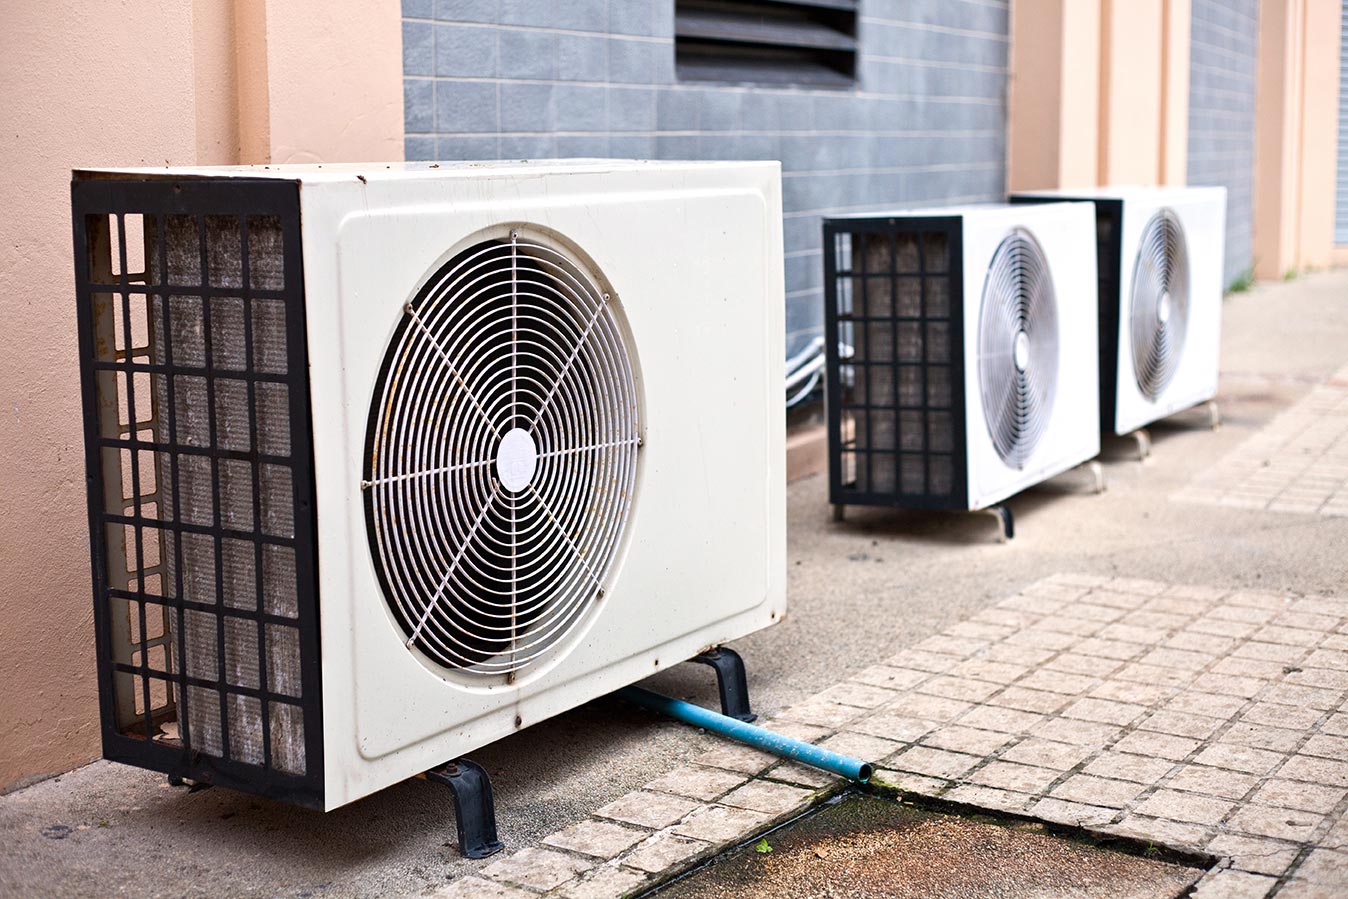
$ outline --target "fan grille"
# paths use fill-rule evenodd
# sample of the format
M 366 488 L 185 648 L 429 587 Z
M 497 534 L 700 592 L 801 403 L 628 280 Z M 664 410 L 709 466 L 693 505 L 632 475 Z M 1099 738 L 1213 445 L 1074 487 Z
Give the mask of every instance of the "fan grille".
M 1044 251 L 1029 231 L 1016 227 L 1002 241 L 995 252 L 984 285 L 979 318 L 979 377 L 985 424 L 998 455 L 1009 466 L 1023 469 L 1046 429 L 1055 400 L 1058 360 L 1058 319 L 1054 287 Z
M 482 675 L 511 674 L 529 665 L 565 638 L 603 594 L 631 509 L 641 431 L 634 366 L 616 302 L 598 286 L 598 278 L 550 245 L 516 230 L 509 237 L 480 242 L 448 261 L 407 307 L 386 354 L 371 413 L 363 488 L 373 557 L 391 609 L 405 632 L 406 642 L 442 666 Z
M 1170 209 L 1158 211 L 1149 221 L 1143 232 L 1135 264 L 1130 310 L 1134 371 L 1139 389 L 1150 400 L 1155 401 L 1171 381 L 1177 368 L 1184 343 L 1189 313 L 1189 280 L 1187 247 L 1180 220 Z

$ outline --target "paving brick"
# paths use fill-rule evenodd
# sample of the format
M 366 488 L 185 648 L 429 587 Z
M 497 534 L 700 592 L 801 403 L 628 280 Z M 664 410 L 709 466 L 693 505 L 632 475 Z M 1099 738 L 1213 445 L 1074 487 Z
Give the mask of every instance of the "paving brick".
M 1293 665 L 1298 663 L 1309 653 L 1305 647 L 1285 645 L 1252 640 L 1242 644 L 1232 651 L 1232 656 L 1236 658 L 1248 658 L 1263 661 L 1277 662 L 1286 665 Z
M 940 793 L 949 786 L 949 780 L 885 768 L 880 768 L 873 776 L 872 781 L 894 787 L 906 792 L 910 792 L 926 796 L 934 796 Z
M 1304 756 L 1293 756 L 1278 770 L 1278 776 L 1282 778 L 1343 787 L 1348 787 L 1348 762 L 1330 760 Z
M 1208 739 L 1225 723 L 1219 719 L 1172 711 L 1157 711 L 1141 721 L 1137 726 L 1142 729 L 1196 739 Z
M 1207 837 L 1208 829 L 1205 825 L 1147 816 L 1134 812 L 1126 815 L 1121 821 L 1107 825 L 1102 829 L 1109 833 L 1133 839 L 1170 847 L 1184 851 L 1190 851 L 1202 846 Z
M 754 722 L 759 726 L 769 730 L 807 742 L 815 742 L 835 732 L 833 728 L 829 728 L 778 718 L 764 718 Z
M 1100 684 L 1100 678 L 1041 669 L 1021 680 L 1016 686 L 1023 688 L 1033 689 L 1073 696 L 1079 695 Z
M 622 859 L 622 863 L 642 871 L 653 873 L 660 873 L 680 862 L 685 862 L 703 852 L 710 850 L 712 845 L 707 842 L 679 835 L 667 830 L 650 837 Z
M 1162 648 L 1152 649 L 1138 660 L 1140 664 L 1163 668 L 1169 668 L 1192 672 L 1200 671 L 1216 661 L 1216 656 L 1207 653 L 1176 649 Z
M 849 731 L 901 742 L 914 742 L 939 726 L 938 722 L 891 713 L 881 713 L 861 718 L 846 725 Z
M 1323 816 L 1317 813 L 1279 808 L 1251 803 L 1243 806 L 1234 813 L 1227 823 L 1228 830 L 1304 843 L 1309 840 Z
M 1215 826 L 1236 805 L 1230 801 L 1173 790 L 1163 789 L 1152 794 L 1134 810 L 1138 814 L 1211 826 Z
M 987 701 L 989 705 L 1006 707 L 1018 710 L 1046 714 L 1052 714 L 1064 707 L 1071 701 L 1070 697 L 1062 694 L 1045 691 L 1026 689 L 1022 687 L 1013 686 L 992 697 Z
M 988 705 L 980 705 L 967 712 L 959 719 L 960 725 L 1011 734 L 1026 734 L 1044 721 L 1044 715 Z
M 1270 701 L 1322 710 L 1331 710 L 1336 708 L 1340 701 L 1342 691 L 1338 690 L 1299 686 L 1285 682 L 1272 687 L 1261 697 Z
M 1147 710 L 1144 706 L 1088 697 L 1080 699 L 1065 709 L 1062 713 L 1063 717 L 1101 723 L 1119 725 L 1127 725 L 1141 717 Z
M 428 899 L 535 899 L 537 894 L 520 888 L 474 876 L 464 876 L 446 885 L 434 888 L 421 894 Z
M 655 829 L 660 829 L 673 824 L 701 805 L 699 801 L 666 793 L 639 790 L 630 793 L 598 809 L 596 814 L 608 818 Z
M 1078 774 L 1073 776 L 1056 787 L 1051 793 L 1052 797 L 1086 804 L 1106 807 L 1123 808 L 1141 792 L 1143 787 L 1138 784 Z
M 978 757 L 924 746 L 916 746 L 902 753 L 890 760 L 889 764 L 898 770 L 935 777 L 950 779 L 964 775 L 980 760 Z
M 1200 715 L 1212 718 L 1227 719 L 1238 713 L 1247 704 L 1244 698 L 1194 690 L 1187 690 L 1178 694 L 1163 706 L 1161 710 Z
M 705 766 L 716 767 L 747 774 L 757 774 L 776 762 L 777 756 L 737 744 L 728 744 L 711 750 L 695 758 L 696 762 Z
M 1169 699 L 1175 692 L 1175 688 L 1169 686 L 1149 684 L 1109 679 L 1090 691 L 1088 697 L 1145 706 L 1149 708 L 1154 707 Z
M 1081 638 L 1073 634 L 1045 631 L 1036 628 L 1023 630 L 1012 635 L 1006 639 L 1006 643 L 1056 651 L 1064 650 L 1076 644 Z
M 990 641 L 985 640 L 946 636 L 942 634 L 929 637 L 917 644 L 915 650 L 920 652 L 945 655 L 960 659 L 967 658 L 987 648 Z
M 861 715 L 863 711 L 856 707 L 814 699 L 789 708 L 780 713 L 779 717 L 786 719 L 828 728 L 837 728 Z
M 1032 800 L 1029 795 L 973 784 L 960 784 L 943 795 L 942 799 L 962 803 L 982 809 L 1015 813 L 1023 811 Z
M 1277 882 L 1275 878 L 1241 871 L 1227 869 L 1212 871 L 1202 879 L 1192 895 L 1194 899 L 1262 899 L 1269 894 Z
M 971 702 L 982 702 L 1000 689 L 1000 685 L 982 680 L 952 676 L 939 676 L 925 682 L 916 688 L 921 693 Z
M 543 844 L 606 860 L 614 858 L 647 836 L 645 832 L 604 821 L 584 820 L 542 839 Z
M 1069 801 L 1052 797 L 1038 800 L 1030 809 L 1031 814 L 1046 821 L 1080 827 L 1090 827 L 1105 824 L 1114 818 L 1118 813 L 1118 809 Z
M 963 663 L 965 665 L 978 661 L 988 661 L 1022 667 L 1026 669 L 1039 665 L 1053 657 L 1054 652 L 1049 650 L 1004 643 L 992 645 L 982 658 Z
M 930 671 L 916 671 L 912 669 L 896 669 L 885 664 L 871 664 L 873 665 L 852 675 L 853 681 L 890 690 L 906 690 L 931 677 Z
M 1265 680 L 1255 677 L 1246 677 L 1212 673 L 1200 674 L 1192 686 L 1197 690 L 1248 700 L 1258 694 L 1267 684 Z
M 1110 742 L 1122 732 L 1122 727 L 1076 719 L 1057 718 L 1048 720 L 1036 731 L 1036 735 L 1053 741 L 1074 743 L 1085 746 L 1102 746 Z
M 1195 763 L 1258 775 L 1266 775 L 1287 757 L 1285 755 L 1267 750 L 1218 743 L 1206 747 L 1195 758 Z
M 670 829 L 670 833 L 714 843 L 718 843 L 745 838 L 770 819 L 770 815 L 752 810 L 721 805 L 712 805 L 694 812 L 683 821 Z
M 1066 652 L 1058 655 L 1044 664 L 1045 669 L 1065 672 L 1090 677 L 1105 678 L 1123 666 L 1123 662 L 1119 660 L 1082 654 L 1078 652 Z
M 567 854 L 545 849 L 530 847 L 522 849 L 507 857 L 493 862 L 480 869 L 481 874 L 492 879 L 543 891 L 554 889 L 594 866 L 594 862 L 583 860 Z
M 1091 603 L 1129 610 L 1142 607 L 1148 600 L 1147 596 L 1134 593 L 1128 593 L 1107 589 L 1093 590 L 1090 595 Z
M 1061 774 L 1057 770 L 1002 761 L 994 761 L 970 774 L 968 780 L 973 783 L 1026 794 L 1037 794 L 1046 790 Z
M 1024 665 L 996 661 L 985 658 L 976 658 L 962 662 L 951 671 L 952 676 L 962 679 L 972 679 L 994 685 L 1008 685 L 1031 670 Z M 980 699 L 986 698 L 992 691 L 988 691 Z
M 1339 712 L 1332 715 L 1328 718 L 1322 726 L 1322 732 L 1326 734 L 1341 736 L 1348 736 L 1348 713 Z
M 1318 710 L 1270 702 L 1257 702 L 1242 714 L 1241 719 L 1248 722 L 1276 727 L 1293 729 L 1303 731 L 1312 726 L 1324 714 Z
M 781 814 L 802 805 L 813 795 L 811 790 L 768 781 L 754 780 L 734 790 L 719 800 L 721 804 L 774 815 Z
M 630 893 L 650 880 L 648 874 L 614 864 L 608 864 L 596 869 L 577 882 L 563 887 L 558 895 L 564 899 L 608 899 Z
M 836 752 L 873 762 L 885 758 L 906 747 L 906 743 L 853 732 L 843 732 L 821 741 L 819 745 Z
M 1114 676 L 1116 680 L 1149 685 L 1167 686 L 1174 688 L 1187 688 L 1192 679 L 1192 673 L 1180 669 L 1166 668 L 1134 662 L 1117 671 Z
M 1244 798 L 1258 782 L 1258 778 L 1253 775 L 1239 773 L 1223 768 L 1216 768 L 1199 765 L 1186 765 L 1166 783 L 1167 788 L 1236 800 Z
M 1142 784 L 1150 784 L 1160 780 L 1175 767 L 1175 763 L 1168 760 L 1124 753 L 1107 751 L 1094 759 L 1083 769 L 1084 773 L 1097 776 L 1130 781 Z
M 1146 651 L 1146 646 L 1141 644 L 1093 637 L 1081 641 L 1073 647 L 1073 653 L 1079 655 L 1121 661 L 1128 661 L 1136 658 Z
M 1038 737 L 1032 737 L 1021 741 L 1000 755 L 1001 760 L 1010 761 L 1052 769 L 1057 772 L 1064 772 L 1074 767 L 1094 751 L 1094 747 L 1048 740 Z
M 885 708 L 885 712 L 893 712 L 907 717 L 940 722 L 950 722 L 972 707 L 971 703 L 950 698 L 918 694 L 906 694 Z
M 763 776 L 776 780 L 807 787 L 817 790 L 838 785 L 844 782 L 844 778 L 792 761 L 786 761 L 768 770 Z
M 837 705 L 857 707 L 865 709 L 875 708 L 896 697 L 893 691 L 855 682 L 843 682 L 821 692 L 814 697 Z
M 1342 888 L 1348 884 L 1348 854 L 1326 849 L 1314 849 L 1304 858 L 1294 872 L 1296 878 L 1306 880 L 1316 884 Z
M 1311 737 L 1299 750 L 1300 754 L 1340 760 L 1348 759 L 1348 738 L 1322 734 L 1318 734 Z
M 1282 779 L 1274 778 L 1267 781 L 1254 796 L 1254 800 L 1266 805 L 1326 814 L 1333 811 L 1348 791 L 1342 788 Z
M 1176 761 L 1184 759 L 1202 744 L 1197 740 L 1166 734 L 1139 730 L 1126 735 L 1115 744 L 1114 748 L 1121 751 Z
M 977 755 L 989 755 L 1008 743 L 1013 738 L 1006 734 L 955 725 L 940 728 L 923 738 L 923 744 L 947 750 Z
M 1230 859 L 1231 867 L 1242 871 L 1270 875 L 1276 877 L 1280 876 L 1291 867 L 1301 851 L 1300 845 L 1258 837 L 1222 833 L 1212 838 L 1206 848 L 1209 853 Z
M 676 794 L 705 801 L 716 798 L 745 781 L 744 775 L 712 767 L 689 765 L 670 772 L 646 784 L 646 789 Z

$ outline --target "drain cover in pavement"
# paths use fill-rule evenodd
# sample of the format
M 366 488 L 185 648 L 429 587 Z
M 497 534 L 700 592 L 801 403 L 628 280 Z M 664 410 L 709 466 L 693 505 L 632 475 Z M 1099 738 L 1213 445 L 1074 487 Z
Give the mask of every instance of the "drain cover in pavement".
M 779 897 L 846 897 L 850 899 L 1061 899 L 1169 899 L 1180 895 L 1202 876 L 1201 870 L 1162 858 L 1126 854 L 1079 839 L 1051 835 L 1040 824 L 974 819 L 919 809 L 883 799 L 852 795 L 769 836 L 764 843 L 742 847 L 658 891 L 658 899 L 775 899 Z

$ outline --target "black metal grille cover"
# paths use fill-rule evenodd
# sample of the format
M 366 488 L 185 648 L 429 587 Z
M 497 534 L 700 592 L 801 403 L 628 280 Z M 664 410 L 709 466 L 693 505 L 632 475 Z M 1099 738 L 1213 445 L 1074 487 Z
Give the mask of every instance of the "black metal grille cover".
M 320 808 L 324 801 L 314 493 L 298 182 L 277 179 L 134 177 L 77 173 L 72 184 L 74 250 L 103 755 L 116 761 Z
M 835 504 L 896 506 L 918 509 L 968 509 L 964 386 L 962 221 L 956 216 L 830 219 L 824 221 L 825 317 L 831 503 Z M 846 357 L 839 346 L 851 347 Z

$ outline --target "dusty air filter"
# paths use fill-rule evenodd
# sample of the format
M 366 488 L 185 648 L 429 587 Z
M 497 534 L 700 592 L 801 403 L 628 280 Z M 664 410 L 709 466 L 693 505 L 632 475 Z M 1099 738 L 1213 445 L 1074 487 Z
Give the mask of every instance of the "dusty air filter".
M 196 780 L 240 786 L 314 805 L 321 795 L 322 755 L 314 576 L 313 509 L 297 189 L 285 183 L 144 182 L 75 181 L 73 199 L 96 618 L 105 755 Z

